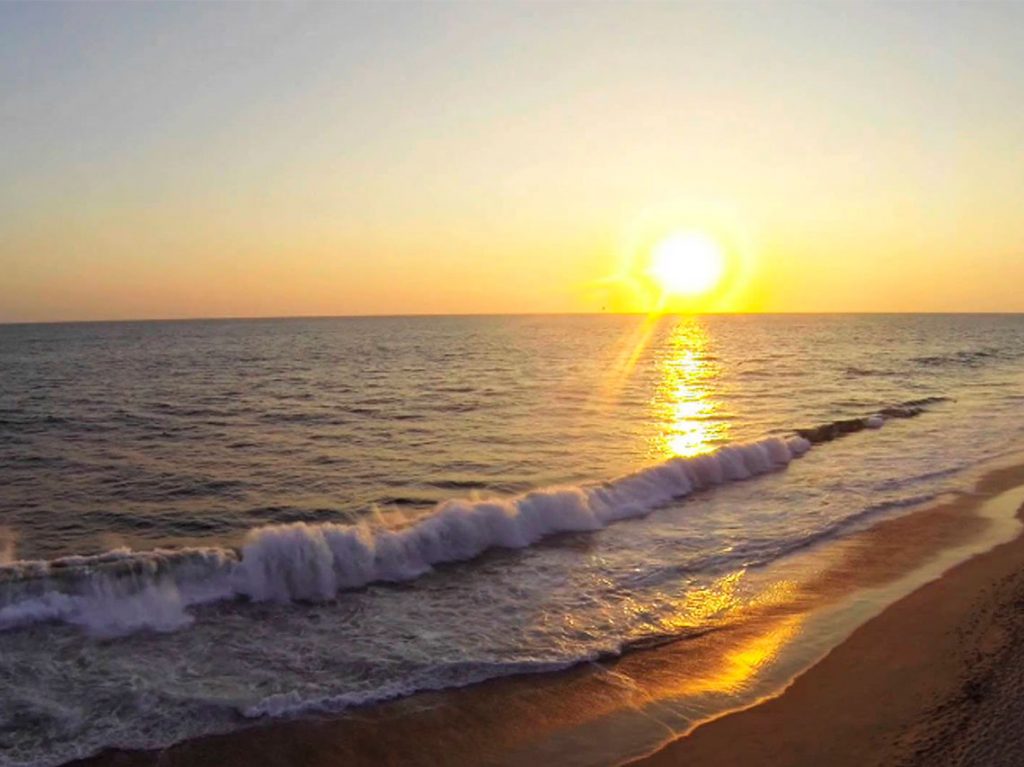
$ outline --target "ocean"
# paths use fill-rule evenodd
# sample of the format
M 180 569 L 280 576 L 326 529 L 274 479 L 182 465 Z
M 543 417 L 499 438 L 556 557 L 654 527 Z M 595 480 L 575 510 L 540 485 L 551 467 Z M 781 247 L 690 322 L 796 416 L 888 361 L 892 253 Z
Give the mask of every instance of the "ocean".
M 0 325 L 0 765 L 53 765 L 109 747 L 152 747 L 277 717 L 327 712 L 508 675 L 554 671 L 726 626 L 792 558 L 962 488 L 969 473 L 1024 446 L 1024 316 L 1006 315 L 809 315 L 648 317 L 576 316 L 347 318 Z

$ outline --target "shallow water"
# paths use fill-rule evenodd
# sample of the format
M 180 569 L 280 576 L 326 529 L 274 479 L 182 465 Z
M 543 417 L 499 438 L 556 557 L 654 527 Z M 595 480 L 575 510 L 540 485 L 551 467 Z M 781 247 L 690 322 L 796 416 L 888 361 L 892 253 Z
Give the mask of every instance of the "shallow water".
M 1024 392 L 1024 317 L 927 315 L 668 318 L 652 323 L 636 317 L 396 318 L 0 326 L 0 648 L 0 762 L 49 764 L 108 745 L 147 746 L 236 725 L 247 717 L 327 709 L 522 671 L 550 669 L 730 620 L 786 557 L 956 488 L 972 466 L 1021 447 Z M 794 431 L 878 414 L 864 430 L 809 447 Z

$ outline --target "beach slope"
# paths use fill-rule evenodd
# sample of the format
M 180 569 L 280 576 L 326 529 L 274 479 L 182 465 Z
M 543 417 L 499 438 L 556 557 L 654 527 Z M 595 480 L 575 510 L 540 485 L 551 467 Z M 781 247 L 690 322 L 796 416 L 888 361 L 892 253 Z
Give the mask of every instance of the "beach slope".
M 1024 538 L 1019 538 L 964 562 L 894 604 L 863 625 L 791 685 L 781 696 L 711 721 L 646 758 L 633 763 L 637 767 L 752 765 L 802 766 L 819 765 L 932 765 L 1024 765 L 1024 592 Z M 993 492 L 1022 482 L 1021 471 L 1016 469 L 990 475 L 981 491 Z

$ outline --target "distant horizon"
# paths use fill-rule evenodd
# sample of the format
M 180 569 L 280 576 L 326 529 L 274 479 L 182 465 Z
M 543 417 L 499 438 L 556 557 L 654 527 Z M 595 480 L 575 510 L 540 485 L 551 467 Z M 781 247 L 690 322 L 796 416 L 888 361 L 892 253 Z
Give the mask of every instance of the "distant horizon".
M 436 318 L 537 317 L 588 317 L 610 316 L 663 318 L 700 317 L 838 316 L 1024 316 L 1024 311 L 781 311 L 653 312 L 631 311 L 566 311 L 562 312 L 493 312 L 377 314 L 260 315 L 240 316 L 150 317 L 93 319 L 73 319 L 10 321 L 0 321 L 0 327 L 35 325 L 112 324 L 192 322 L 296 320 Z

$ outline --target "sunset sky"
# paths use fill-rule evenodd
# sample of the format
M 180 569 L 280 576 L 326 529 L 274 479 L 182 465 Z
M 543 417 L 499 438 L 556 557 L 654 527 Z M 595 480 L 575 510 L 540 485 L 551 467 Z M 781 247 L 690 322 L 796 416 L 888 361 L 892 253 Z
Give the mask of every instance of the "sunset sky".
M 893 3 L 337 4 L 0 4 L 0 321 L 356 314 L 647 311 L 651 297 L 630 287 L 652 247 L 678 229 L 705 233 L 726 252 L 727 286 L 681 308 L 722 311 L 1024 311 L 1024 4 Z

